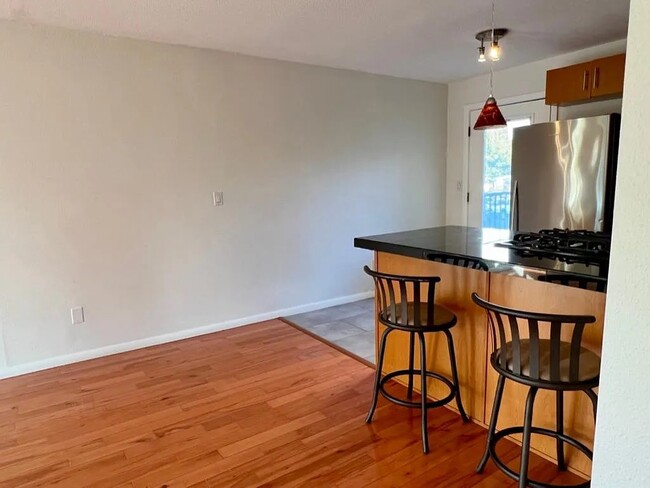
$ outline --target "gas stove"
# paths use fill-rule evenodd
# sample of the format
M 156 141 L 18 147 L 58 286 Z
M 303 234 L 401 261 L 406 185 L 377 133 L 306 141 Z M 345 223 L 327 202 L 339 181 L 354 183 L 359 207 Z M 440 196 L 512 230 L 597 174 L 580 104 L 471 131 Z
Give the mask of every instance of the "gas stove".
M 583 230 L 545 229 L 538 232 L 517 233 L 512 240 L 495 244 L 499 246 L 514 250 L 520 257 L 533 257 L 554 259 L 571 264 L 576 263 L 587 265 L 606 265 L 609 261 L 611 236 L 608 234 Z

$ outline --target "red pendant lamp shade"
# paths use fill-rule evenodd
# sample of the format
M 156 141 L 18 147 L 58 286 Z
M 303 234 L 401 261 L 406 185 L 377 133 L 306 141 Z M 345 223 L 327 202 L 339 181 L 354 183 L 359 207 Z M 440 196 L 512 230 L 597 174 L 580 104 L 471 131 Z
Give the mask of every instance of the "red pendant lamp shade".
M 484 130 L 492 128 L 506 127 L 507 123 L 498 106 L 496 99 L 491 95 L 490 95 L 480 113 L 474 126 L 474 130 Z

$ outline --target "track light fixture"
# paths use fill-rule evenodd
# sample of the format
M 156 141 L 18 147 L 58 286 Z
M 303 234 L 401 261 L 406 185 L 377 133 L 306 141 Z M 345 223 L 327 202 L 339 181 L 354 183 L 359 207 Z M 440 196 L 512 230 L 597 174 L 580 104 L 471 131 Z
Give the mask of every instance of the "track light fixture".
M 489 52 L 489 56 L 492 61 L 498 61 L 501 57 L 501 47 L 498 41 L 508 33 L 508 29 L 502 28 L 495 28 L 495 4 L 493 0 L 492 4 L 491 21 L 491 29 L 482 31 L 476 34 L 475 38 L 481 42 L 481 46 L 478 48 L 479 52 L 478 62 L 485 63 L 485 43 L 488 42 L 490 47 Z
M 504 28 L 495 28 L 494 31 L 490 29 L 482 31 L 476 34 L 475 39 L 481 42 L 481 45 L 478 49 L 479 55 L 478 62 L 485 62 L 486 58 L 486 51 L 485 44 L 487 43 L 489 47 L 487 54 L 492 61 L 499 61 L 502 55 L 502 49 L 499 41 L 508 33 L 508 29 Z

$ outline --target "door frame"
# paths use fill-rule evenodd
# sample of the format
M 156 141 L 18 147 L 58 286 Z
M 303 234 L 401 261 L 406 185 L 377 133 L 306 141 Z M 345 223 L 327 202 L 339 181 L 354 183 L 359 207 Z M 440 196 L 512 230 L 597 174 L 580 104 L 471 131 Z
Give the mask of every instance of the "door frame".
M 464 223 L 463 225 L 467 225 L 469 214 L 469 207 L 466 196 L 468 191 L 469 180 L 470 154 L 470 137 L 467 129 L 463 129 L 463 157 L 462 180 L 462 193 L 461 197 L 462 205 L 461 215 Z M 507 97 L 499 99 L 499 105 L 503 106 L 522 103 L 537 101 L 545 98 L 545 92 L 535 92 L 533 93 L 520 95 L 511 97 Z M 463 127 L 471 130 L 470 119 L 470 113 L 475 110 L 479 110 L 484 106 L 485 102 L 476 102 L 463 105 Z M 554 106 L 549 106 L 549 117 L 548 122 L 558 118 L 558 107 Z

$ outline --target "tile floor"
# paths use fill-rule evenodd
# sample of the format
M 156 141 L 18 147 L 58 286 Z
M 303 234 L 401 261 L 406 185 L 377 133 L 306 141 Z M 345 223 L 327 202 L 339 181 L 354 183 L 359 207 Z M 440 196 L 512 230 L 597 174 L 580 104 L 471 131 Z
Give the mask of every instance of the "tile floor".
M 289 316 L 285 318 L 297 325 L 373 363 L 375 362 L 374 313 L 374 299 L 368 299 L 306 313 Z

